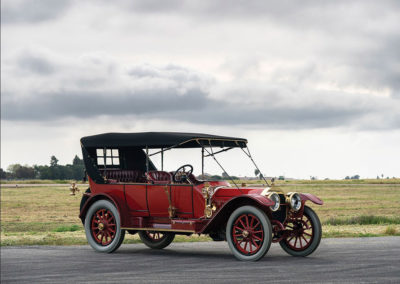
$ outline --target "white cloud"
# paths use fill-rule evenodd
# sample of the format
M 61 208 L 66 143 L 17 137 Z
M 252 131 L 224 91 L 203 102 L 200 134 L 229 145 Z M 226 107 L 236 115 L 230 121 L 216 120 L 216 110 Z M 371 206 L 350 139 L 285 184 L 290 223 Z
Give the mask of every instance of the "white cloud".
M 367 133 L 375 138 L 381 148 L 386 146 L 382 135 L 390 135 L 395 141 L 400 127 L 400 87 L 399 28 L 400 8 L 397 1 L 345 1 L 325 2 L 307 1 L 297 4 L 290 1 L 248 1 L 245 6 L 242 1 L 112 1 L 62 1 L 55 4 L 44 1 L 2 1 L 2 103 L 2 146 L 7 144 L 7 154 L 1 163 L 12 163 L 24 141 L 13 143 L 16 129 L 22 132 L 39 127 L 43 135 L 27 140 L 41 149 L 37 155 L 49 156 L 45 149 L 57 149 L 48 146 L 41 148 L 41 143 L 59 144 L 68 143 L 66 139 L 55 140 L 53 129 L 73 134 L 73 126 L 80 125 L 79 135 L 86 135 L 85 131 L 107 131 L 111 128 L 127 131 L 151 130 L 206 131 L 222 134 L 247 135 L 249 129 L 263 133 L 281 131 L 295 140 L 301 132 L 310 135 L 329 137 L 330 142 L 319 138 L 335 150 L 335 137 L 342 140 L 341 132 Z M 36 163 L 38 156 L 26 156 L 26 163 Z M 389 167 L 393 168 L 392 157 L 387 157 Z M 361 147 L 365 154 L 372 155 L 368 149 Z M 395 154 L 394 143 L 389 146 Z M 88 127 L 100 123 L 101 127 Z

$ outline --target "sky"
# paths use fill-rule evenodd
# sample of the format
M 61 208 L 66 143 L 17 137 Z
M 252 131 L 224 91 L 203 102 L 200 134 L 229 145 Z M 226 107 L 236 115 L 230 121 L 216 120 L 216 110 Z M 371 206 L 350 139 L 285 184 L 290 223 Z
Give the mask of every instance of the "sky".
M 155 131 L 194 132 L 248 138 L 249 147 L 262 172 L 269 177 L 282 175 L 295 178 L 339 178 L 359 174 L 362 178 L 400 175 L 400 1 L 252 1 L 187 1 L 149 0 L 145 1 L 3 0 L 1 4 L 1 167 L 5 169 L 11 164 L 49 164 L 51 155 L 55 155 L 61 164 L 71 163 L 75 154 L 81 155 L 79 139 L 84 136 L 107 132 L 132 132 Z M 238 149 L 220 155 L 225 167 L 231 175 L 254 176 L 254 168 Z M 176 150 L 165 155 L 167 170 L 173 170 L 185 163 L 193 163 L 195 175 L 200 173 L 200 152 L 192 150 L 180 152 Z M 211 160 L 206 160 L 206 172 L 220 174 L 222 170 Z

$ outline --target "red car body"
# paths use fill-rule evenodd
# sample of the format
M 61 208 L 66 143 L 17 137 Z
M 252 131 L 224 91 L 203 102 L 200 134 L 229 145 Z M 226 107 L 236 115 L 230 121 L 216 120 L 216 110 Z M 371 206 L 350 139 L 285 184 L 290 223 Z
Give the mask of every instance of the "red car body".
M 237 230 L 240 241 L 248 243 L 251 251 L 241 245 L 236 246 L 235 256 L 243 260 L 258 260 L 260 256 L 254 257 L 252 250 L 259 249 L 266 243 L 286 241 L 292 251 L 305 251 L 302 247 L 296 248 L 297 244 L 290 247 L 289 237 L 298 238 L 305 244 L 307 236 L 300 237 L 298 232 L 307 230 L 303 219 L 306 200 L 322 206 L 323 201 L 311 194 L 290 195 L 301 199 L 301 206 L 295 211 L 290 204 L 292 199 L 276 186 L 264 187 L 231 186 L 227 181 L 203 181 L 196 179 L 192 172 L 178 171 L 173 174 L 157 170 L 151 161 L 148 152 L 149 147 L 162 149 L 161 154 L 169 148 L 196 147 L 202 149 L 202 159 L 204 159 L 204 148 L 213 158 L 216 153 L 212 152 L 212 147 L 231 148 L 244 148 L 247 143 L 246 139 L 186 133 L 119 133 L 117 134 L 104 134 L 82 138 L 81 142 L 89 183 L 89 190 L 84 194 L 81 204 L 80 219 L 92 224 L 86 226 L 88 238 L 92 238 L 100 250 L 112 244 L 116 235 L 116 229 L 133 233 L 137 232 L 151 234 L 158 232 L 160 236 L 176 234 L 209 234 L 215 241 L 230 240 L 235 247 L 235 234 L 226 233 L 227 222 L 235 211 L 241 208 L 248 208 L 234 224 L 231 230 Z M 110 202 L 116 209 L 118 213 L 101 206 L 88 217 L 87 215 L 93 205 L 102 200 Z M 257 237 L 256 228 L 241 223 L 263 221 L 264 214 L 268 219 Z M 310 243 L 315 242 L 316 233 L 313 226 L 312 237 L 308 239 Z M 114 221 L 103 221 L 106 216 L 113 215 Z M 278 194 L 279 200 L 272 200 L 272 193 Z M 279 207 L 276 211 L 271 209 L 279 201 Z M 298 227 L 297 231 L 288 229 L 290 223 L 294 229 Z M 270 240 L 264 239 L 267 234 L 271 236 Z M 156 239 L 149 238 L 151 242 L 157 243 Z M 262 235 L 263 241 L 258 240 Z M 161 140 L 155 144 L 154 140 Z M 184 176 L 181 180 L 176 178 Z M 319 224 L 313 224 L 316 228 Z M 267 231 L 270 225 L 271 231 Z

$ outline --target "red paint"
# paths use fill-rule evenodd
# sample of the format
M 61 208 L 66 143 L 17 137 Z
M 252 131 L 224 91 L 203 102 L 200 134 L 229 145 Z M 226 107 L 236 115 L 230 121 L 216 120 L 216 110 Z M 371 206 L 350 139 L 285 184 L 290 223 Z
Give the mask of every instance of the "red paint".
M 304 202 L 308 200 L 314 203 L 319 205 L 323 205 L 323 201 L 314 195 L 309 193 L 301 193 L 300 196 L 301 196 L 301 200 Z
M 150 216 L 160 217 L 164 217 L 168 218 L 169 214 L 168 213 L 168 209 L 169 205 L 168 198 L 165 191 L 165 185 L 150 185 L 150 183 L 147 187 L 147 200 Z M 170 186 L 168 186 L 168 190 L 170 193 Z
M 141 184 L 134 185 L 130 184 L 126 184 L 124 187 L 126 202 L 127 207 L 130 212 L 131 215 L 138 216 L 149 216 L 149 212 L 147 204 L 147 186 L 146 184 L 140 185 Z
M 245 187 L 241 188 L 229 187 L 229 183 L 222 181 L 213 181 L 209 184 L 214 187 L 216 191 L 212 198 L 212 202 L 216 209 L 211 218 L 204 218 L 205 201 L 202 192 L 203 184 L 194 185 L 184 184 L 171 184 L 165 185 L 137 183 L 125 183 L 96 184 L 93 180 L 89 178 L 90 190 L 89 197 L 82 209 L 80 217 L 84 218 L 88 208 L 98 199 L 107 199 L 115 204 L 120 214 L 122 228 L 146 228 L 163 229 L 194 232 L 199 233 L 206 232 L 210 227 L 215 225 L 224 226 L 231 212 L 236 208 L 245 204 L 256 204 L 265 211 L 273 223 L 272 215 L 268 206 L 274 205 L 273 201 L 266 197 L 261 195 L 263 188 Z M 317 204 L 323 204 L 322 200 L 311 194 L 306 193 L 301 195 L 303 206 L 305 201 L 309 200 Z M 173 205 L 177 209 L 175 218 L 169 218 L 168 209 L 170 205 L 165 190 L 166 185 Z M 301 217 L 303 211 L 301 210 L 293 216 Z
M 177 217 L 180 218 L 193 218 L 194 215 L 193 210 L 193 186 L 191 185 L 172 185 L 171 187 L 170 185 L 171 198 L 173 206 L 177 208 Z

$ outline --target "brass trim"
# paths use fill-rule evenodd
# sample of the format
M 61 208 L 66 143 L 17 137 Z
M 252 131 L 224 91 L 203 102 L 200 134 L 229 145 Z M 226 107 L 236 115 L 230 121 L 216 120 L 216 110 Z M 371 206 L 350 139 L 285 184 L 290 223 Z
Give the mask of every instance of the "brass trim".
M 202 194 L 205 201 L 204 217 L 205 216 L 207 218 L 211 218 L 214 211 L 216 211 L 216 207 L 215 204 L 212 203 L 212 194 L 210 194 L 210 184 L 209 182 L 205 182 L 203 187 L 202 190 Z
M 193 230 L 187 230 L 175 229 L 171 229 L 153 228 L 137 228 L 125 227 L 121 227 L 121 229 L 128 230 L 132 230 L 149 231 L 160 231 L 177 232 L 186 232 L 195 233 L 195 231 Z
M 279 194 L 285 194 L 285 193 L 281 188 L 273 187 L 266 187 L 261 193 L 261 195 L 266 196 L 270 193 L 275 192 Z
M 169 204 L 168 210 L 169 216 L 170 218 L 174 218 L 176 216 L 177 208 L 172 205 L 172 201 L 170 195 L 170 193 L 168 187 L 170 186 L 166 185 L 164 188 L 165 193 L 166 193 Z M 172 189 L 171 190 L 172 192 Z

